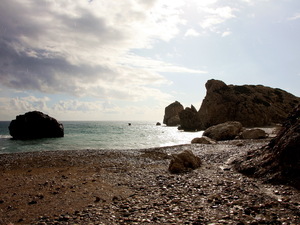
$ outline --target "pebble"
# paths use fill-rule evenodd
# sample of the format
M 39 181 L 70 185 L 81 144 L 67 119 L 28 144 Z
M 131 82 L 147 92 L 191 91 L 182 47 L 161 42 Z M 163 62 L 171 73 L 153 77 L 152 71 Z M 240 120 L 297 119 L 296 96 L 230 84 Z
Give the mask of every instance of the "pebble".
M 209 150 L 194 146 L 194 153 L 200 156 L 204 163 L 201 168 L 190 173 L 177 175 L 169 174 L 167 170 L 168 160 L 160 161 L 141 159 L 135 162 L 133 170 L 116 173 L 112 171 L 111 182 L 117 184 L 126 184 L 133 193 L 127 198 L 112 196 L 110 201 L 102 201 L 99 197 L 95 197 L 87 209 L 68 215 L 62 215 L 51 220 L 47 219 L 47 224 L 53 224 L 58 221 L 62 224 L 107 224 L 111 225 L 124 224 L 189 224 L 193 225 L 204 224 L 216 225 L 223 224 L 280 224 L 284 221 L 288 224 L 299 224 L 300 214 L 295 213 L 298 208 L 292 201 L 292 197 L 288 196 L 281 202 L 264 192 L 260 183 L 236 173 L 233 169 L 222 169 L 228 159 L 242 148 L 235 145 L 224 147 L 215 145 Z M 39 218 L 36 224 L 42 225 L 46 222 L 46 218 Z M 282 191 L 276 189 L 272 195 L 282 195 Z M 174 152 L 166 152 L 170 154 Z

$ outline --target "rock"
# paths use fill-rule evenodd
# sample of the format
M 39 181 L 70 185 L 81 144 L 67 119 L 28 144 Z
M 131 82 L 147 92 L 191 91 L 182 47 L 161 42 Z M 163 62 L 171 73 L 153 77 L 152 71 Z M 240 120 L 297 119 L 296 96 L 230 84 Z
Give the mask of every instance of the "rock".
M 179 112 L 180 124 L 181 125 L 180 128 L 181 129 L 185 131 L 197 131 L 200 125 L 200 118 L 198 117 L 198 113 L 196 109 L 192 104 L 191 107 L 192 108 L 187 107 L 183 110 Z
M 63 125 L 53 118 L 38 111 L 31 111 L 33 112 L 28 112 L 23 115 L 17 116 L 15 120 L 12 120 L 9 126 L 10 135 L 15 139 L 34 139 L 43 138 L 64 137 L 64 130 Z
M 165 113 L 163 123 L 167 125 L 168 126 L 175 126 L 180 125 L 180 121 L 179 114 L 184 108 L 178 101 L 175 101 L 175 102 L 171 104 L 165 108 Z
M 300 190 L 300 119 L 300 106 L 299 104 L 288 117 L 277 136 L 270 141 L 270 142 L 265 148 L 256 150 L 249 151 L 246 155 L 235 161 L 235 168 L 239 171 L 247 175 L 261 178 L 267 181 L 285 183 L 290 183 Z
M 262 139 L 267 137 L 267 133 L 264 130 L 256 128 L 257 129 L 246 129 L 243 131 L 242 132 L 240 136 L 241 139 Z
M 199 157 L 194 155 L 192 151 L 186 150 L 181 153 L 176 155 L 173 155 L 173 158 L 170 163 L 169 168 L 169 172 L 171 173 L 175 173 L 175 174 L 188 172 L 195 169 L 199 168 L 201 165 L 201 161 Z
M 157 121 L 156 126 L 161 126 L 161 124 L 162 123 L 158 122 Z
M 260 85 L 245 85 L 241 86 L 231 85 L 226 85 L 224 82 L 216 80 L 208 80 L 205 86 L 207 90 L 206 95 L 199 110 L 198 115 L 201 121 L 198 130 L 204 130 L 211 126 L 229 121 L 239 121 L 246 127 L 259 127 L 270 126 L 278 123 L 282 123 L 290 111 L 298 104 L 300 104 L 300 98 L 280 89 L 267 87 Z
M 234 121 L 231 121 L 223 123 L 213 126 L 210 127 L 204 131 L 203 136 L 206 136 L 217 141 L 230 140 L 234 139 L 237 135 L 238 136 L 242 129 L 242 125 L 240 122 Z
M 193 139 L 191 142 L 193 144 L 215 144 L 216 142 L 210 138 L 205 136 L 201 136 L 203 137 L 198 137 Z

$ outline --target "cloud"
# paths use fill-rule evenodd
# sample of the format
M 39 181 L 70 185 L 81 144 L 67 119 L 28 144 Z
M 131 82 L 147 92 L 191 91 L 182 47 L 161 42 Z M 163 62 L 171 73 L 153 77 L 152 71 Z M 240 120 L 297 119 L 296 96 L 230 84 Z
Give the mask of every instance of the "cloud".
M 300 19 L 300 13 L 298 13 L 293 16 L 288 18 L 287 20 L 296 20 Z
M 45 93 L 66 93 L 77 96 L 91 96 L 104 99 L 139 99 L 141 94 L 139 90 L 143 90 L 151 94 L 153 90 L 148 86 L 170 83 L 158 72 L 179 72 L 194 73 L 194 70 L 154 60 L 140 58 L 136 63 L 132 60 L 128 63 L 128 53 L 131 49 L 150 48 L 158 40 L 168 42 L 179 33 L 179 26 L 185 23 L 181 18 L 181 7 L 185 1 L 178 0 L 171 3 L 165 0 L 154 0 L 144 1 L 140 0 L 108 1 L 41 1 L 37 2 L 33 0 L 4 0 L 0 9 L 0 84 L 11 89 L 24 90 L 33 90 Z M 157 66 L 155 70 L 150 64 Z
M 201 35 L 201 34 L 194 29 L 188 29 L 185 34 L 184 36 L 189 37 L 197 37 Z
M 231 32 L 230 31 L 226 31 L 222 33 L 222 37 L 225 37 L 231 35 Z
M 221 24 L 230 19 L 235 17 L 234 13 L 235 9 L 228 6 L 224 6 L 226 7 L 215 7 L 217 8 L 211 7 L 204 7 L 200 9 L 202 11 L 206 13 L 206 15 L 202 21 L 201 20 L 200 25 L 203 29 L 207 29 L 213 31 L 217 25 Z

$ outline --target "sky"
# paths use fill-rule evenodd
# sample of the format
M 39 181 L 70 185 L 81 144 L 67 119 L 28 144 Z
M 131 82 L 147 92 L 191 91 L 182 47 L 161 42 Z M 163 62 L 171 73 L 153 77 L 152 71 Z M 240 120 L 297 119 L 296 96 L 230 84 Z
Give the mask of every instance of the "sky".
M 165 107 L 175 101 L 179 101 L 185 108 L 193 104 L 198 110 L 206 93 L 205 84 L 208 79 L 217 79 L 229 84 L 239 85 L 248 84 L 259 84 L 287 91 L 300 97 L 300 28 L 300 0 L 294 0 L 155 0 L 124 0 L 120 1 L 104 0 L 2 0 L 0 8 L 0 120 L 13 120 L 17 115 L 34 110 L 41 111 L 61 121 L 70 120 L 133 120 L 163 121 Z

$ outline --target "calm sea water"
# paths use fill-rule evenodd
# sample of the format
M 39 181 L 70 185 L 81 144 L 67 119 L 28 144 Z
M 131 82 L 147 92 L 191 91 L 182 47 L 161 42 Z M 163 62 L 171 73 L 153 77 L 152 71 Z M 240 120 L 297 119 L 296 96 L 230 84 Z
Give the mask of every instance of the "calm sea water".
M 107 121 L 85 122 L 69 122 L 63 122 L 65 136 L 62 138 L 50 138 L 35 140 L 19 141 L 21 140 L 12 140 L 8 128 L 10 122 L 0 122 L 0 154 L 7 153 L 40 151 L 59 150 L 74 150 L 97 149 L 136 149 L 156 147 L 169 146 L 181 144 L 188 144 L 195 137 L 200 137 L 203 132 L 187 132 L 179 131 L 176 127 L 156 126 L 155 122 L 132 122 L 130 127 L 126 121 Z

